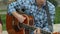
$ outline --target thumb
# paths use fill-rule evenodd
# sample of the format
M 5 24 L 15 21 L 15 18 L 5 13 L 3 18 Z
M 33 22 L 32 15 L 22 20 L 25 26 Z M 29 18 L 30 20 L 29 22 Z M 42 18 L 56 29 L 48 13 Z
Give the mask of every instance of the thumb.
M 37 28 L 37 34 L 41 34 L 40 29 L 41 28 Z
M 35 31 L 34 29 L 34 34 L 38 33 L 37 32 L 37 28 Z

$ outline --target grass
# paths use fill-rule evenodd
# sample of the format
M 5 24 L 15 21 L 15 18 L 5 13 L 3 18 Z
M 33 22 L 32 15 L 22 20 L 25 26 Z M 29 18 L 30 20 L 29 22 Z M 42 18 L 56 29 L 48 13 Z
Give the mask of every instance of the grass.
M 8 10 L 0 10 L 0 12 L 6 12 Z
M 60 7 L 57 7 L 56 9 L 55 20 L 55 24 L 59 24 L 60 22 Z
M 57 7 L 56 10 L 55 19 L 54 23 L 57 24 L 59 24 L 60 22 L 60 7 Z M 3 30 L 6 30 L 6 16 L 7 15 L 3 14 L 1 16 L 3 24 Z
M 3 22 L 3 28 L 2 26 L 3 30 L 6 30 L 6 15 L 5 14 L 1 14 L 2 24 Z

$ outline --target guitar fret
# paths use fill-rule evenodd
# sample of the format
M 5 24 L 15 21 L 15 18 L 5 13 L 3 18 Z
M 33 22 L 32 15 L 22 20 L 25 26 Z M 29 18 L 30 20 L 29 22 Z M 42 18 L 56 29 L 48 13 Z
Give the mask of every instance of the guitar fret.
M 25 29 L 29 29 L 34 31 L 34 30 L 38 28 L 31 26 L 21 23 L 19 23 L 19 26 L 25 28 Z M 41 33 L 46 34 L 50 34 L 52 33 L 41 29 L 40 28 L 41 32 Z

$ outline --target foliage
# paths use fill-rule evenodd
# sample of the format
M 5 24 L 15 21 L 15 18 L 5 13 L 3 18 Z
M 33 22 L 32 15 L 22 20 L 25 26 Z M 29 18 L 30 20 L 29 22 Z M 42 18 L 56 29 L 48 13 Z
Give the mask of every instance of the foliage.
M 56 24 L 60 23 L 60 7 L 58 7 L 57 6 L 56 10 L 55 14 L 56 12 L 55 17 L 55 22 L 54 20 L 55 24 Z
M 58 4 L 56 0 L 47 0 L 50 2 L 51 2 L 56 8 Z
M 3 30 L 6 30 L 6 15 L 5 14 L 1 14 L 1 17 L 3 25 L 2 24 L 3 28 L 2 26 Z

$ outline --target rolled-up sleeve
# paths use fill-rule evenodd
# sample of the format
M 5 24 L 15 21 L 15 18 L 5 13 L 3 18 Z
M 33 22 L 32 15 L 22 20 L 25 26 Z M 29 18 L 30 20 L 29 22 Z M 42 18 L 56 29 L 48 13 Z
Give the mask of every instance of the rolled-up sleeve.
M 16 7 L 16 2 L 14 2 L 8 5 L 8 13 L 11 14 L 11 13 L 16 11 L 14 7 L 15 5 Z
M 17 1 L 13 2 L 12 3 L 8 5 L 8 8 L 7 9 L 8 9 L 8 12 L 10 15 L 11 13 L 16 11 L 16 8 L 18 9 L 22 9 L 24 5 L 23 3 L 25 3 L 25 2 L 23 2 L 24 0 L 17 0 Z M 16 7 L 16 8 L 15 7 Z

